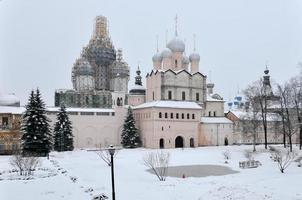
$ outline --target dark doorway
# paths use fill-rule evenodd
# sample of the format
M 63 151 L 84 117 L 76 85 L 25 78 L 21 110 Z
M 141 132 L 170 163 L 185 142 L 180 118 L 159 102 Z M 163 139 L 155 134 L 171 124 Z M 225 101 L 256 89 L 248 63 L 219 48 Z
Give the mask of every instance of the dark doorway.
M 226 136 L 224 140 L 224 145 L 227 146 L 228 146 L 228 138 Z
M 159 148 L 162 149 L 164 148 L 164 139 L 162 137 L 159 142 Z
M 190 138 L 190 147 L 194 147 L 194 138 Z
M 184 142 L 182 137 L 181 136 L 177 136 L 179 137 L 176 137 L 175 142 L 175 148 L 183 148 L 184 146 Z

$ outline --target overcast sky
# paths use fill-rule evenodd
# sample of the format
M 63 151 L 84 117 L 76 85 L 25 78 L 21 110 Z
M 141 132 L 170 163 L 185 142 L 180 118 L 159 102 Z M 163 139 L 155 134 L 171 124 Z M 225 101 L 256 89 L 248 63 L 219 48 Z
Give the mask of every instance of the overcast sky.
M 150 1 L 134 0 L 112 0 L 108 1 L 100 0 L 54 0 L 50 1 L 36 0 L 0 0 L 0 93 L 15 93 L 21 100 L 21 104 L 25 104 L 31 89 L 39 87 L 47 104 L 53 106 L 55 89 L 64 88 L 72 88 L 71 79 L 71 69 L 83 46 L 87 44 L 92 34 L 94 18 L 98 15 L 103 15 L 108 18 L 111 37 L 116 48 L 123 48 L 124 58 L 131 67 L 131 76 L 129 87 L 133 86 L 135 71 L 138 61 L 141 66 L 143 75 L 152 70 L 152 57 L 156 50 L 156 35 L 159 35 L 159 48 L 163 49 L 165 45 L 165 33 L 168 29 L 168 39 L 172 38 L 174 31 L 174 20 L 176 13 L 178 17 L 179 36 L 186 40 L 186 54 L 189 55 L 193 49 L 193 34 L 197 34 L 196 45 L 201 57 L 200 70 L 207 76 L 211 70 L 211 78 L 215 85 L 215 92 L 219 93 L 227 100 L 235 95 L 239 89 L 243 89 L 246 85 L 262 76 L 266 61 L 269 63 L 272 78 L 278 82 L 284 81 L 298 73 L 297 63 L 302 60 L 302 0 L 219 0 L 180 1 L 174 0 L 154 0 Z

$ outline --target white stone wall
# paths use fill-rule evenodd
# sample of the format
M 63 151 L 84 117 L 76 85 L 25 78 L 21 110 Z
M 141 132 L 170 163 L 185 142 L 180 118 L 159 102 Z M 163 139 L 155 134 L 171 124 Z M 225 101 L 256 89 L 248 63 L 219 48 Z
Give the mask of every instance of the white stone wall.
M 199 144 L 202 146 L 211 146 L 216 145 L 220 146 L 225 144 L 225 138 L 229 139 L 228 140 L 228 144 L 230 145 L 233 144 L 233 127 L 232 123 L 208 123 L 210 124 L 201 123 L 200 126 L 201 130 L 200 133 Z
M 112 144 L 116 146 L 120 146 L 121 137 L 121 133 L 122 127 L 127 110 L 127 108 L 116 108 L 113 113 L 113 115 L 109 108 L 109 115 L 97 115 L 94 111 L 92 115 L 82 115 L 80 112 L 76 115 L 69 115 L 70 119 L 72 122 L 74 138 L 74 144 L 75 148 L 85 148 L 108 147 L 108 145 Z M 56 119 L 56 113 L 48 113 L 47 115 L 51 121 L 52 129 Z
M 211 117 L 215 116 L 214 115 L 214 111 L 216 113 L 216 117 L 223 117 L 224 115 L 224 102 L 222 101 L 208 101 L 206 102 L 205 111 L 205 116 L 209 116 L 209 112 L 211 112 Z
M 184 147 L 190 147 L 190 139 L 193 138 L 194 142 L 194 147 L 198 146 L 198 138 L 199 122 L 201 115 L 201 110 L 197 109 L 189 109 L 155 108 L 146 108 L 142 109 L 134 109 L 134 115 L 136 123 L 139 128 L 141 132 L 141 137 L 143 142 L 143 146 L 149 148 L 159 148 L 159 142 L 161 138 L 164 139 L 164 148 L 175 148 L 175 141 L 176 137 L 181 136 L 184 142 Z M 159 115 L 160 111 L 162 113 L 162 117 L 160 119 Z M 178 113 L 180 118 L 176 119 L 176 114 Z M 169 116 L 165 119 L 165 113 Z M 184 119 L 180 116 L 184 113 Z M 171 113 L 173 113 L 173 120 L 171 117 Z M 189 119 L 187 119 L 187 114 L 189 114 Z M 194 119 L 192 119 L 192 114 L 194 114 Z

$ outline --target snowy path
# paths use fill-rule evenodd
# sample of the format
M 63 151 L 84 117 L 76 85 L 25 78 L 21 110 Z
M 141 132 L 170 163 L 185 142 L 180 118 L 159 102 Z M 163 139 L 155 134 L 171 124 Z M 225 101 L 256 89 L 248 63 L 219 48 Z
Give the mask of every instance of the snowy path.
M 145 154 L 154 150 L 142 149 L 135 149 L 121 150 L 118 154 L 115 161 L 116 199 L 129 200 L 181 200 L 185 199 L 192 200 L 207 200 L 211 199 L 218 200 L 242 200 L 266 199 L 281 200 L 302 200 L 302 194 L 300 181 L 302 177 L 302 168 L 298 168 L 295 163 L 286 170 L 285 174 L 281 174 L 276 165 L 269 157 L 269 153 L 259 153 L 254 158 L 264 164 L 258 168 L 252 169 L 240 169 L 237 162 L 245 160 L 243 150 L 252 148 L 248 146 L 231 146 L 229 147 L 206 147 L 191 149 L 174 149 L 168 150 L 171 154 L 171 166 L 188 165 L 222 165 L 227 166 L 240 173 L 221 176 L 212 176 L 197 178 L 176 178 L 168 177 L 166 182 L 159 182 L 156 177 L 148 172 L 146 168 L 142 163 L 142 159 Z M 48 167 L 58 170 L 57 176 L 26 181 L 12 181 L 4 180 L 0 181 L 0 199 L 8 199 L 12 200 L 29 199 L 49 200 L 66 199 L 90 200 L 94 194 L 99 194 L 104 193 L 111 198 L 111 184 L 110 169 L 94 152 L 82 150 L 63 153 L 52 153 L 50 160 L 54 161 L 43 160 L 43 167 Z M 9 169 L 8 161 L 10 157 L 0 157 L 0 171 Z M 231 159 L 229 164 L 224 164 L 222 152 L 227 149 L 231 152 Z M 75 182 L 71 181 L 71 177 L 76 178 Z M 67 172 L 62 174 L 62 170 Z

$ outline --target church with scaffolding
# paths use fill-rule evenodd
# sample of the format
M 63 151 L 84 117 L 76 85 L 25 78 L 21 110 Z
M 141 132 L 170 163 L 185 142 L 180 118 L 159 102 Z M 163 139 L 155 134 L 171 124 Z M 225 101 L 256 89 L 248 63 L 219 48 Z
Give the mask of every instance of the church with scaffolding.
M 80 56 L 75 62 L 73 66 L 71 75 L 72 79 L 73 89 L 59 89 L 55 91 L 55 106 L 60 106 L 63 102 L 67 107 L 96 108 L 110 108 L 127 104 L 128 98 L 129 66 L 123 59 L 122 50 L 120 49 L 116 50 L 111 40 L 108 29 L 107 20 L 104 16 L 98 16 L 95 20 L 94 31 L 88 45 L 83 48 Z

